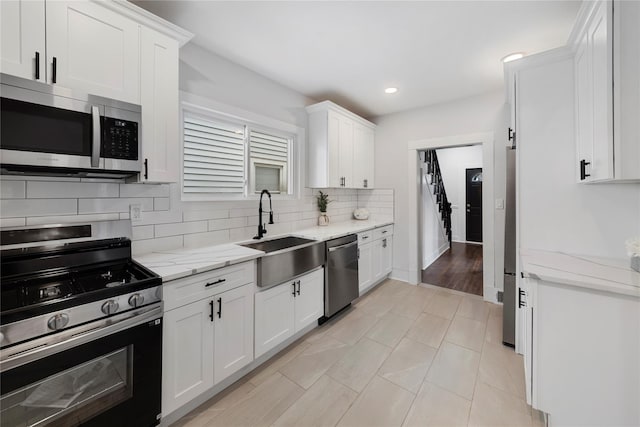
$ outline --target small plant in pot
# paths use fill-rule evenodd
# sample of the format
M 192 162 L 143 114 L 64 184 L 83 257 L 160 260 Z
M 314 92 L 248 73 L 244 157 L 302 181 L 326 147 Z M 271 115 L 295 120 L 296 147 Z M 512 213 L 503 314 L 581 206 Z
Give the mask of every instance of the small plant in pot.
M 325 226 L 329 224 L 329 218 L 326 213 L 327 209 L 327 206 L 331 201 L 328 194 L 326 194 L 319 190 L 319 194 L 317 197 L 317 204 L 320 211 L 320 215 L 318 219 L 318 226 Z

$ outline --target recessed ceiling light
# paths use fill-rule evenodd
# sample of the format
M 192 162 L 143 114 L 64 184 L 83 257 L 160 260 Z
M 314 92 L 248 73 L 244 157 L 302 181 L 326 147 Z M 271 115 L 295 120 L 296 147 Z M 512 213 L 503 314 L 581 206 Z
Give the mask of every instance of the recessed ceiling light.
M 503 58 L 502 57 L 502 62 L 507 63 L 515 60 L 520 59 L 524 57 L 524 53 L 519 52 L 517 53 L 513 53 L 508 55 Z
M 398 88 L 394 87 L 389 87 L 385 89 L 385 93 L 389 94 L 393 94 L 397 92 L 398 92 Z

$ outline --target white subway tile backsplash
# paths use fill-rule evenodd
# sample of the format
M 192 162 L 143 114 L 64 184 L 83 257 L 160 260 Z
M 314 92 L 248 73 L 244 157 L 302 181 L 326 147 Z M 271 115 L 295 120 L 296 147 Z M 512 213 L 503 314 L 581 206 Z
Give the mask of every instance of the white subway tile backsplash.
M 227 243 L 229 243 L 230 230 L 220 230 L 203 233 L 191 234 L 184 235 L 184 246 L 189 248 Z
M 237 218 L 216 219 L 208 221 L 208 230 L 213 231 L 225 229 L 241 228 L 247 226 L 247 217 L 235 217 Z
M 118 213 L 112 213 L 108 214 L 100 214 L 78 215 L 31 217 L 26 218 L 26 225 L 39 225 L 56 224 L 77 223 L 81 223 L 116 220 L 120 219 Z
M 132 240 L 154 239 L 154 225 L 147 225 L 145 226 L 132 226 Z
M 186 221 L 209 220 L 218 219 L 229 218 L 229 210 L 207 210 L 205 211 L 183 211 L 183 221 L 188 222 Z
M 167 198 L 154 198 L 154 211 L 166 211 L 170 209 L 170 200 L 167 196 Z
M 184 222 L 165 224 L 155 225 L 155 237 L 163 237 L 175 235 L 180 235 L 205 232 L 207 231 L 207 221 L 199 221 L 197 222 Z
M 134 203 L 141 203 L 143 211 L 142 220 L 132 225 L 133 249 L 135 255 L 148 252 L 250 240 L 257 233 L 258 215 L 258 200 L 190 202 L 181 201 L 180 187 L 176 184 L 168 185 L 127 184 L 122 181 L 91 179 L 36 177 L 11 177 L 3 176 L 0 180 L 0 223 L 3 227 L 125 219 L 129 219 L 129 206 Z M 367 208 L 375 217 L 393 218 L 393 190 L 366 190 L 322 189 L 332 200 L 327 210 L 332 223 L 351 219 L 353 210 L 359 207 Z M 301 199 L 273 200 L 274 224 L 267 224 L 267 237 L 317 225 L 319 211 L 317 204 L 318 189 L 303 189 Z M 263 222 L 268 222 L 268 200 L 263 200 Z
M 26 181 L 6 181 L 3 179 L 0 183 L 0 197 L 3 199 L 10 199 L 25 198 L 26 190 L 25 192 L 26 185 Z
M 140 197 L 144 198 L 149 197 L 170 197 L 170 188 L 168 184 L 120 184 L 120 197 Z
M 0 215 L 3 217 L 22 217 L 39 216 L 62 215 L 73 215 L 78 213 L 78 199 L 4 199 L 0 201 Z
M 24 226 L 26 222 L 26 218 L 0 218 L 0 227 L 17 227 Z
M 78 211 L 80 214 L 87 213 L 129 212 L 130 206 L 132 204 L 141 204 L 142 211 L 153 211 L 153 198 L 106 198 L 102 199 L 78 199 Z
M 134 241 L 132 243 L 132 252 L 134 256 L 156 251 L 160 251 L 171 250 L 183 247 L 183 235 L 175 236 Z
M 27 184 L 27 198 L 115 198 L 119 197 L 119 185 L 112 183 L 68 182 L 63 184 L 55 181 L 29 181 Z

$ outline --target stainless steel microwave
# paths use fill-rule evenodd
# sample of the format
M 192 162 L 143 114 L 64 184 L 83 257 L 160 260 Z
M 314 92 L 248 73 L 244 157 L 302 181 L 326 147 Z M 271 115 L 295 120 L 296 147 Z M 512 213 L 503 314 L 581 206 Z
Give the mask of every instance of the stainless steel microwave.
M 141 146 L 140 136 L 141 106 L 81 93 L 65 88 L 1 74 L 0 79 L 0 166 L 2 174 L 64 175 L 94 177 L 125 177 L 138 173 L 141 168 Z

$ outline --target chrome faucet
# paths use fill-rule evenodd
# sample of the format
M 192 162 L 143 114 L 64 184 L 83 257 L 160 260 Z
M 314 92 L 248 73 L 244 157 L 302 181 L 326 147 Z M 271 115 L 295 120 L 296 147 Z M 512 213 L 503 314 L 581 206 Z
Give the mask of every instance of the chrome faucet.
M 269 217 L 269 224 L 274 224 L 271 195 L 269 191 L 265 189 L 263 189 L 260 196 L 259 209 L 259 215 L 258 234 L 253 239 L 261 239 L 267 232 L 266 228 L 266 224 L 263 224 L 262 219 L 263 210 L 262 205 L 262 198 L 265 193 L 268 195 L 269 199 L 270 208 Z

